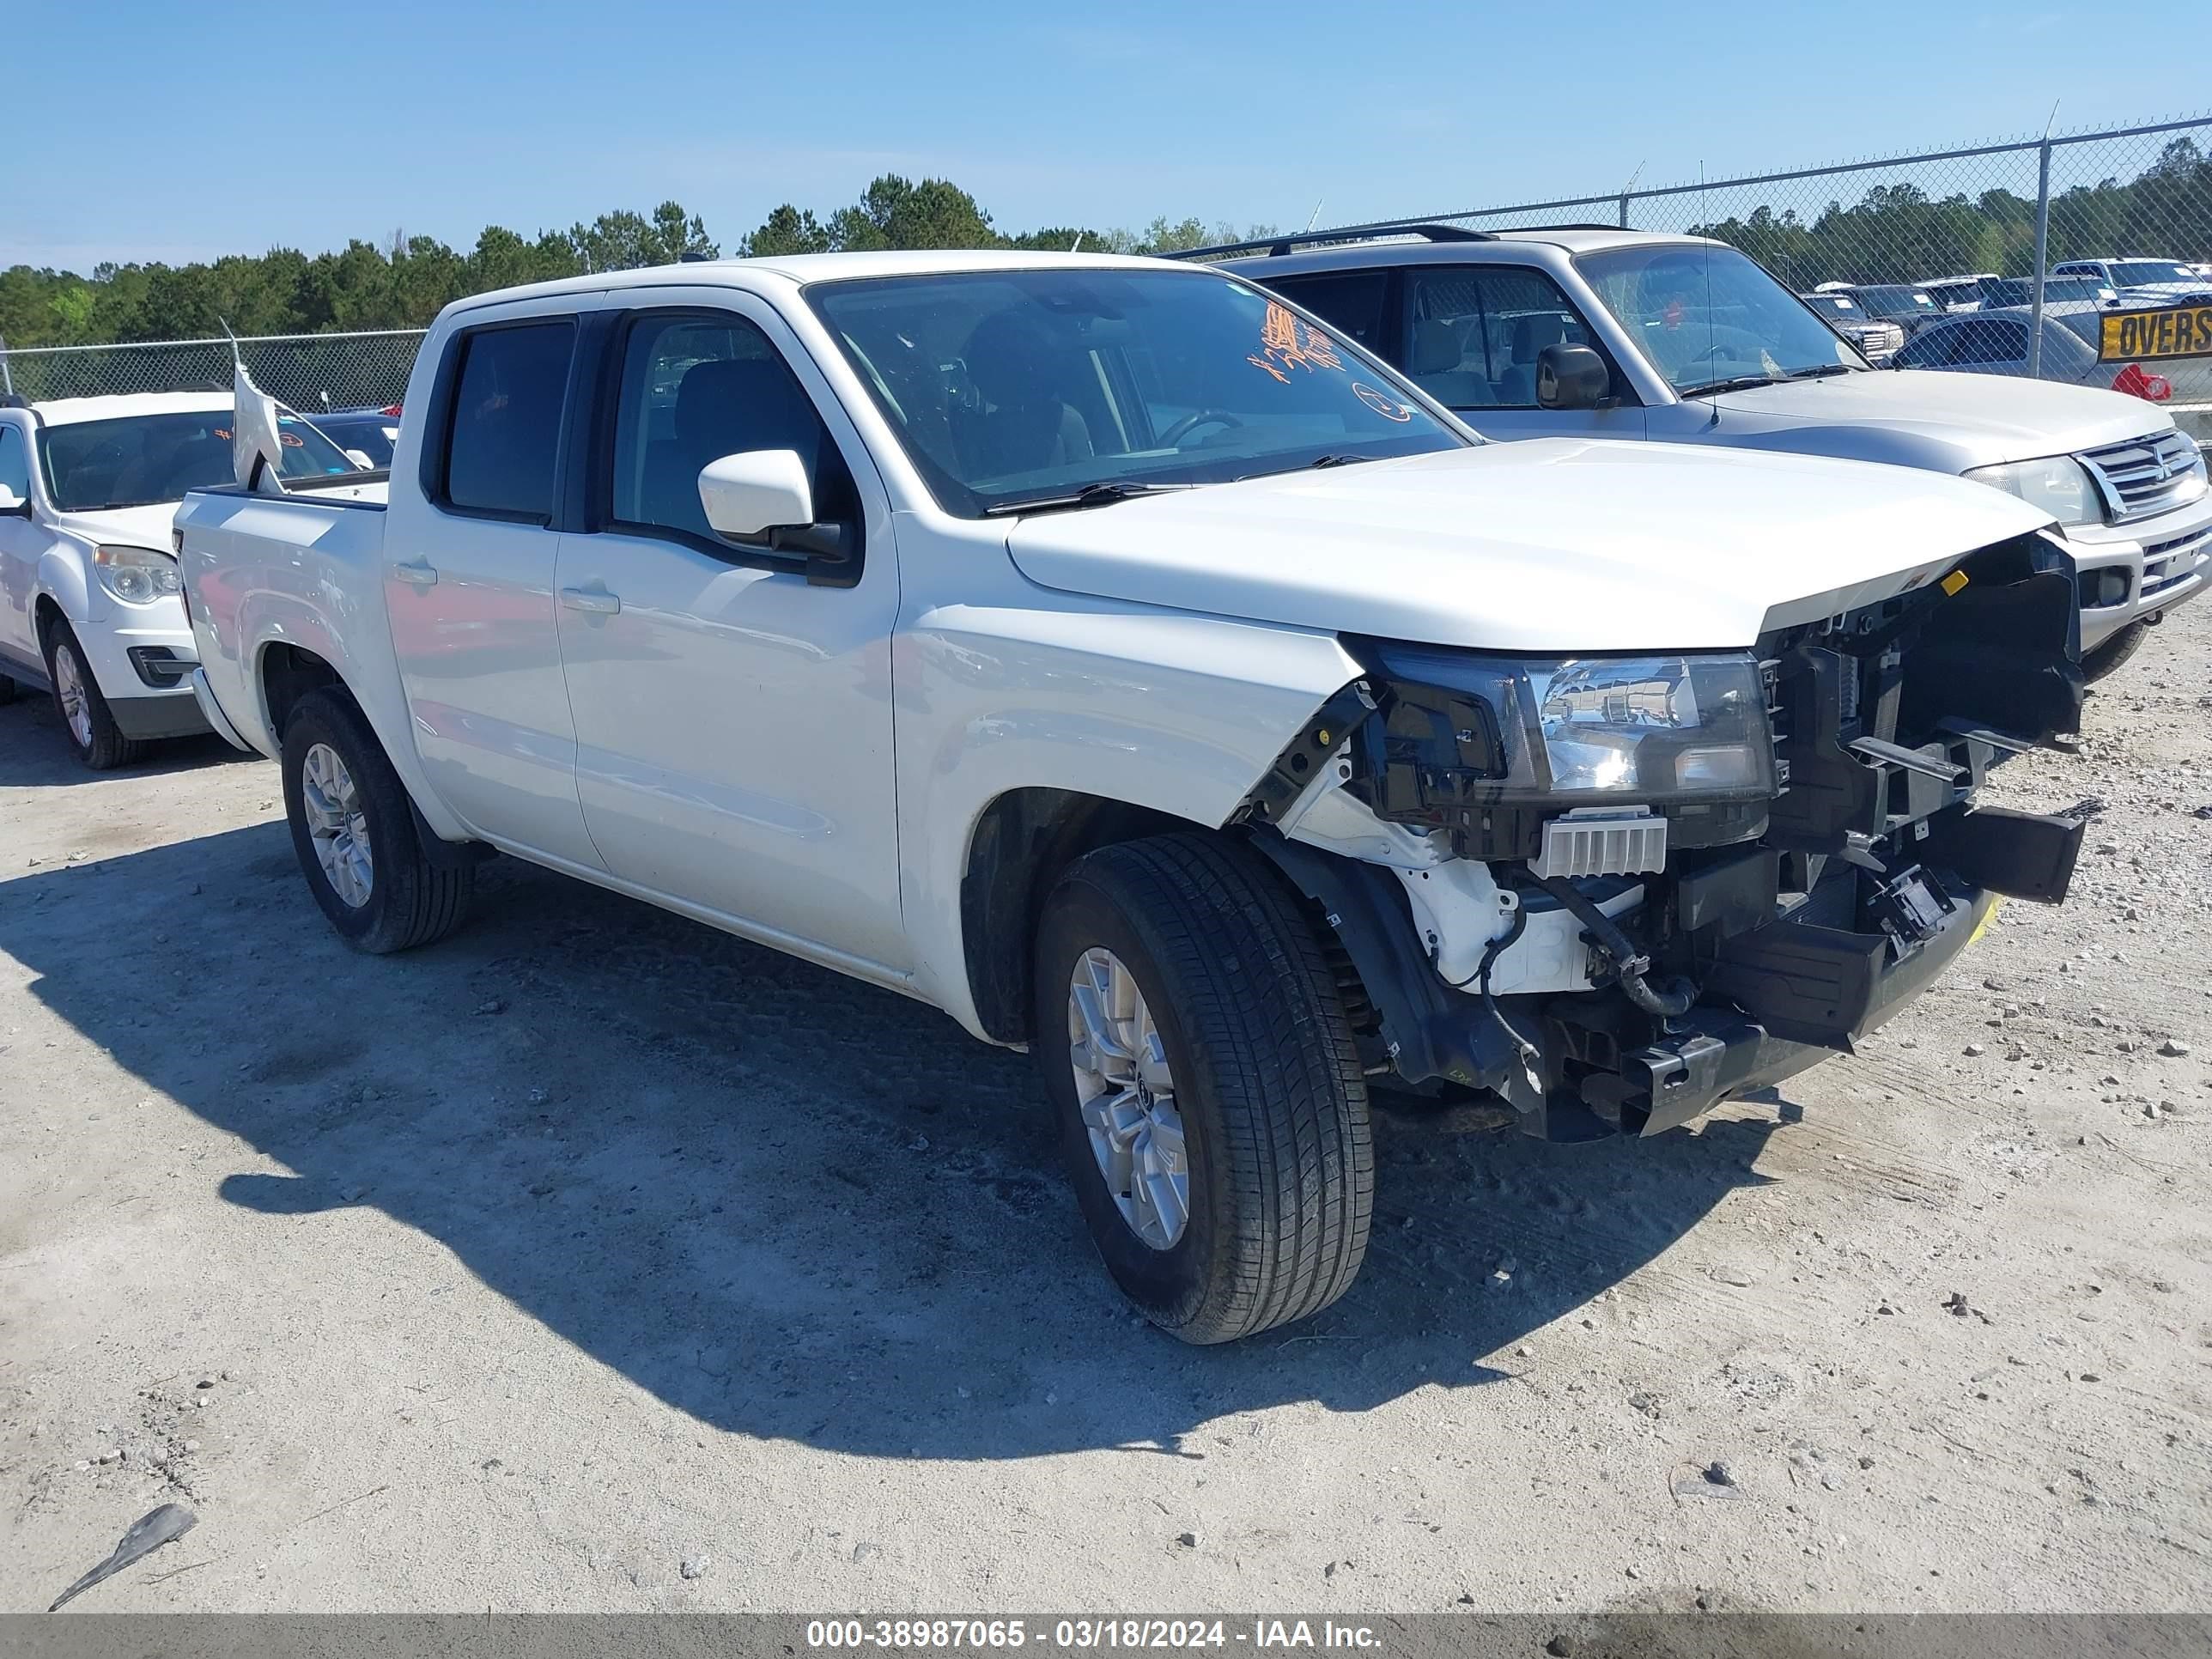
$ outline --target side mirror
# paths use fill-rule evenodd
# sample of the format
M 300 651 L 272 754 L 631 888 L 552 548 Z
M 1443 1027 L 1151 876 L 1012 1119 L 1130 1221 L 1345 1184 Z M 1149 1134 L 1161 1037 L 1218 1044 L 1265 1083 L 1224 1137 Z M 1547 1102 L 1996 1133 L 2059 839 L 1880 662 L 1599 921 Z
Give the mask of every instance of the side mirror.
M 1583 345 L 1555 343 L 1543 347 L 1537 355 L 1535 397 L 1540 408 L 1561 410 L 1595 409 L 1605 401 L 1610 392 L 1609 374 L 1603 360 L 1594 349 Z
M 733 543 L 805 556 L 809 585 L 849 587 L 859 581 L 860 566 L 847 525 L 817 522 L 808 471 L 796 451 L 759 450 L 731 454 L 709 463 L 699 474 L 698 489 L 708 523 L 719 537 Z
M 29 518 L 31 512 L 30 502 L 26 499 L 18 495 L 8 486 L 0 483 L 0 516 L 14 516 Z

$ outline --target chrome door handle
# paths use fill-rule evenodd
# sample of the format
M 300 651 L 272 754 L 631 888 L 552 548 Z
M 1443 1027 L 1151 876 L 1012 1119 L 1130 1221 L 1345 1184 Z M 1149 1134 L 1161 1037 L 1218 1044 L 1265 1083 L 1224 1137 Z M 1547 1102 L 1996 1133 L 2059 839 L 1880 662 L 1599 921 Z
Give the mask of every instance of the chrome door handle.
M 622 608 L 619 597 L 599 589 L 565 587 L 560 590 L 561 602 L 566 608 L 591 614 L 609 615 L 618 613 Z
M 435 585 L 439 579 L 437 571 L 426 562 L 393 563 L 391 567 L 392 574 L 397 580 L 420 588 Z

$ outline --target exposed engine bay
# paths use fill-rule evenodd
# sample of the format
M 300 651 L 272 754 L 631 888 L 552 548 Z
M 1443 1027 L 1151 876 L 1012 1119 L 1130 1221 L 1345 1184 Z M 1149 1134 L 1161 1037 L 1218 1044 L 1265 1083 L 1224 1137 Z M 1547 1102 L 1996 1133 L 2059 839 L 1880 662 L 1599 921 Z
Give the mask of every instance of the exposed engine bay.
M 1751 650 L 1535 659 L 1348 639 L 1366 674 L 1331 698 L 1246 801 L 1242 816 L 1258 844 L 1315 903 L 1341 950 L 1339 977 L 1371 1073 L 1449 1100 L 1477 1094 L 1504 1102 L 1529 1133 L 1568 1139 L 1663 1130 L 1851 1047 L 1928 984 L 1973 937 L 2000 895 L 2056 903 L 2066 896 L 2083 825 L 1972 805 L 1990 768 L 2076 732 L 2083 696 L 2071 568 L 2063 550 L 2035 534 L 1982 549 L 1927 583 L 1875 605 L 1769 633 Z

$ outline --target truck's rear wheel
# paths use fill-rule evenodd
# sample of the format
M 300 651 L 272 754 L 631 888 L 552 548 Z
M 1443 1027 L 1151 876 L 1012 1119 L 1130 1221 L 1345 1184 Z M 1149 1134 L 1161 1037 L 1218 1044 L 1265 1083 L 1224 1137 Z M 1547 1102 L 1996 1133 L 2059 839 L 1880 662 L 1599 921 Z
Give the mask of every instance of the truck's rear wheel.
M 105 770 L 134 763 L 144 757 L 148 744 L 125 737 L 70 624 L 57 618 L 51 625 L 46 642 L 49 679 L 66 735 L 81 762 L 90 769 Z
M 1316 1313 L 1346 1291 L 1363 1260 L 1371 1218 L 1373 1170 L 1364 1079 L 1332 974 L 1308 918 L 1274 872 L 1247 850 L 1198 835 L 1175 835 L 1107 848 L 1073 865 L 1048 898 L 1037 934 L 1034 986 L 1038 1053 L 1078 1197 L 1102 1257 L 1123 1292 L 1155 1324 L 1195 1344 L 1232 1340 Z
M 2150 624 L 2140 619 L 2125 625 L 2096 647 L 2083 654 L 2081 660 L 2085 682 L 2094 683 L 2112 674 L 2135 655 L 2147 639 Z
M 432 860 L 426 852 L 405 791 L 361 711 L 342 694 L 319 690 L 300 699 L 286 726 L 283 747 L 284 796 L 295 852 L 314 898 L 337 931 L 356 947 L 375 955 L 403 951 L 443 938 L 464 921 L 473 887 L 473 865 Z

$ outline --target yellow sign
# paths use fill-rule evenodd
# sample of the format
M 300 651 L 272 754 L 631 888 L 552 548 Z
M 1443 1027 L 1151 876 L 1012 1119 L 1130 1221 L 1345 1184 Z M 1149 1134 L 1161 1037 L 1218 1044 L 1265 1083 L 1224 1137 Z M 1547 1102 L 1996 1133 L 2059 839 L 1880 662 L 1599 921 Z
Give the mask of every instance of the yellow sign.
M 2108 313 L 2100 316 L 2101 333 L 2099 355 L 2100 362 L 2212 356 L 2212 306 L 2179 306 L 2136 311 Z

